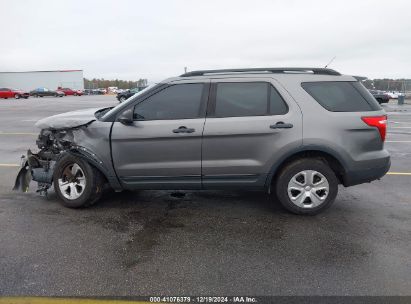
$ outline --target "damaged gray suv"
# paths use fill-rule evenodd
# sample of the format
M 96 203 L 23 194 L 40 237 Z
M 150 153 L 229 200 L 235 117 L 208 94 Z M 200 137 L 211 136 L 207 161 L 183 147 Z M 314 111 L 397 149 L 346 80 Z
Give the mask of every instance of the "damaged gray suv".
M 260 68 L 244 69 L 195 71 L 163 81 L 140 92 L 114 108 L 81 110 L 57 115 L 40 120 L 35 125 L 41 129 L 37 142 L 39 152 L 28 151 L 16 180 L 15 189 L 27 190 L 30 179 L 38 182 L 38 192 L 45 193 L 54 184 L 55 191 L 65 206 L 75 208 L 92 205 L 101 197 L 103 186 L 108 183 L 116 192 L 127 189 L 247 189 L 267 191 L 289 211 L 299 214 L 315 214 L 329 207 L 336 198 L 339 184 L 350 186 L 372 181 L 383 177 L 390 167 L 390 155 L 384 147 L 386 128 L 386 116 L 384 111 L 372 96 L 355 77 L 342 75 L 334 70 L 318 68 Z

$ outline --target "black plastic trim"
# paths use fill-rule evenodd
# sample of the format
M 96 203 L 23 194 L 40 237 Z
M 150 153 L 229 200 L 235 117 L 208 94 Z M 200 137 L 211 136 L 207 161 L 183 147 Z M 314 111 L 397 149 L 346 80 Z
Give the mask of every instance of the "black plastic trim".
M 352 186 L 364 183 L 373 181 L 379 179 L 385 175 L 388 171 L 390 169 L 391 163 L 389 156 L 388 158 L 387 156 L 386 163 L 384 166 L 366 169 L 357 170 L 353 171 L 348 171 L 343 177 L 343 185 L 346 187 Z
M 105 166 L 105 165 L 101 160 L 97 159 L 95 155 L 93 155 L 93 153 L 82 147 L 76 147 L 72 149 L 67 151 L 66 152 L 76 157 L 79 157 L 84 159 L 90 163 L 94 166 L 105 176 L 109 183 L 112 188 L 116 190 L 122 190 L 122 187 L 118 180 L 116 176 L 114 176 L 110 175 L 109 171 Z
M 266 182 L 265 184 L 266 188 L 270 187 L 272 180 L 278 169 L 285 161 L 294 155 L 301 152 L 310 152 L 308 151 L 320 152 L 328 154 L 335 158 L 341 165 L 344 171 L 346 167 L 346 163 L 340 155 L 335 151 L 327 147 L 311 145 L 301 146 L 294 149 L 285 154 L 276 162 L 272 166 L 267 176 Z M 345 176 L 346 172 L 343 172 L 343 176 Z

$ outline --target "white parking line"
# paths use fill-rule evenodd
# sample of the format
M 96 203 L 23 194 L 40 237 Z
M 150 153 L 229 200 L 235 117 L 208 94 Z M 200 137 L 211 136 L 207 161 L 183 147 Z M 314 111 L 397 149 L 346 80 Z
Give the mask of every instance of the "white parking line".
M 411 122 L 407 122 L 393 121 L 389 121 L 391 120 L 387 121 L 390 123 L 397 124 L 411 124 Z
M 17 164 L 13 164 L 9 163 L 10 164 L 0 164 L 0 167 L 18 167 L 21 165 Z
M 38 135 L 38 133 L 22 132 L 6 132 L 0 131 L 0 135 Z
M 399 140 L 399 141 L 392 140 L 390 141 L 384 141 L 387 143 L 411 143 L 411 141 L 403 141 Z

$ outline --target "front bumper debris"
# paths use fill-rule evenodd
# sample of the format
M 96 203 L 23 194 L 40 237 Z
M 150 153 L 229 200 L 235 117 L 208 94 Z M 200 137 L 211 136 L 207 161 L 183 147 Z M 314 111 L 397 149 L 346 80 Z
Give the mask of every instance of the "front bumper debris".
M 29 186 L 31 180 L 38 182 L 38 189 L 35 191 L 42 195 L 47 196 L 47 190 L 52 186 L 54 167 L 56 162 L 52 160 L 45 160 L 40 158 L 38 154 L 34 154 L 28 149 L 27 156 L 21 156 L 21 166 L 16 178 L 15 183 L 13 190 L 17 191 L 28 192 Z
M 22 155 L 21 160 L 20 168 L 16 178 L 13 190 L 18 191 L 24 192 L 28 192 L 30 182 L 32 178 L 31 176 L 31 172 L 30 167 L 28 163 L 27 158 L 26 156 Z

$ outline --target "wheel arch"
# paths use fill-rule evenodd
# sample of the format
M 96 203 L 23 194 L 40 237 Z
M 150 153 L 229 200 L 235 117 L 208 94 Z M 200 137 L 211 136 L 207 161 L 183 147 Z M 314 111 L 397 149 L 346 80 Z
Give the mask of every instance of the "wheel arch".
M 111 176 L 109 170 L 106 168 L 104 163 L 100 160 L 96 158 L 96 156 L 91 153 L 86 149 L 81 147 L 77 147 L 66 152 L 73 156 L 78 157 L 86 161 L 100 171 L 100 172 L 114 190 L 122 190 L 122 188 L 116 176 Z
M 341 184 L 344 184 L 344 180 L 346 172 L 344 168 L 346 163 L 340 155 L 335 150 L 325 147 L 308 146 L 299 148 L 284 155 L 273 165 L 267 177 L 266 184 L 265 186 L 269 189 L 281 171 L 286 165 L 295 160 L 301 158 L 319 158 L 326 162 L 334 172 L 336 174 L 337 178 Z

